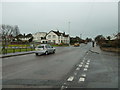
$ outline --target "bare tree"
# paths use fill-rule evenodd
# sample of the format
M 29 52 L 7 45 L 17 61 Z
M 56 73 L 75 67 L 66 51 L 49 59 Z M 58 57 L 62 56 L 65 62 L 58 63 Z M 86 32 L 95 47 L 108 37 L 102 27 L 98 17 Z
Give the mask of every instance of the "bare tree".
M 6 48 L 12 39 L 14 37 L 12 36 L 18 35 L 20 33 L 19 30 L 18 26 L 14 26 L 2 24 L 3 25 L 0 25 L 1 32 L 2 44 L 2 48 L 3 46 L 2 50 L 5 50 L 5 46 Z M 18 34 L 13 34 L 16 32 Z
M 107 38 L 110 42 L 111 39 L 111 36 L 107 36 Z

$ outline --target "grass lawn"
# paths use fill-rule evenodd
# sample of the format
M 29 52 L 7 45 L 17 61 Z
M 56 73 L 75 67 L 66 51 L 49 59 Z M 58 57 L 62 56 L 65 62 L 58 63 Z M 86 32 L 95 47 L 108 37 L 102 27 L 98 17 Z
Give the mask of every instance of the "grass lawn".
M 29 45 L 25 44 L 27 45 L 21 44 L 17 44 L 13 45 L 8 45 L 8 47 L 26 47 L 31 46 Z
M 20 52 L 33 51 L 35 49 L 32 48 L 26 48 L 28 49 L 24 48 L 19 49 L 21 48 L 14 48 L 16 49 L 10 48 L 7 49 L 1 53 L 7 53 L 5 52 L 10 53 Z

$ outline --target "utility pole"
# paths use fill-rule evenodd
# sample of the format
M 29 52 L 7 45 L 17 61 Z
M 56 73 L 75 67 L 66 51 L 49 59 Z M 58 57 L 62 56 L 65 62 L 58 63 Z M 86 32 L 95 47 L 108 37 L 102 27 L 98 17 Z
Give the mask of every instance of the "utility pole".
M 70 45 L 70 22 L 71 24 L 70 20 L 68 23 L 68 27 L 69 37 L 69 47 Z
M 80 34 L 80 39 L 82 39 L 82 34 Z

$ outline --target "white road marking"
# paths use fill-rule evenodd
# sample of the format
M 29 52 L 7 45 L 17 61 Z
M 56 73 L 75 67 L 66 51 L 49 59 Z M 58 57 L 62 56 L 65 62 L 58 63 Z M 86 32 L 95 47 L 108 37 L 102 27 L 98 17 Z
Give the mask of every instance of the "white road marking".
M 83 64 L 83 62 L 80 63 Z
M 74 77 L 72 76 L 71 76 L 66 80 L 69 81 L 73 81 Z
M 80 70 L 79 66 L 77 69 L 76 67 L 76 70 Z
M 79 66 L 80 67 L 82 67 L 81 63 Z
M 84 82 L 85 80 L 85 78 L 81 77 L 80 76 L 79 82 Z
M 91 61 L 86 61 L 89 63 Z
M 85 63 L 88 65 L 89 65 L 89 63 Z
M 64 88 L 69 88 L 67 86 L 63 86 L 62 85 L 61 90 L 64 90 Z
M 87 71 L 87 68 L 84 68 L 84 71 Z
M 86 74 L 83 74 L 80 76 L 85 77 L 86 77 Z
M 61 90 L 63 90 L 65 86 L 63 86 L 62 85 Z
M 86 61 L 89 63 L 90 61 L 91 60 Z
M 85 65 L 85 68 L 88 68 L 89 66 L 90 65 Z

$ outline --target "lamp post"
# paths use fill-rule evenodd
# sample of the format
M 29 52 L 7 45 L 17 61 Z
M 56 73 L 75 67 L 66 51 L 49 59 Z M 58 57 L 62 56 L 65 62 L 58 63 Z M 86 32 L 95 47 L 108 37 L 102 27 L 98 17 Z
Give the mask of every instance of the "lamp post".
M 68 23 L 68 27 L 69 35 L 69 47 L 70 45 L 70 22 L 71 24 L 70 20 Z
M 80 39 L 82 39 L 82 34 L 80 34 Z

